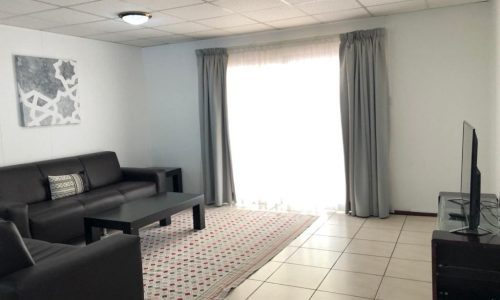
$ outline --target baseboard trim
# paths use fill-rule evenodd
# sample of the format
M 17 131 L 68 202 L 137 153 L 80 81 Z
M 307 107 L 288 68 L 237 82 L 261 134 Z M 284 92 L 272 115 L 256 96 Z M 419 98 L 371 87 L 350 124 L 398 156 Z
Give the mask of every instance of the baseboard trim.
M 402 215 L 419 216 L 423 216 L 436 217 L 437 215 L 437 213 L 419 212 L 411 211 L 395 210 L 393 214 L 398 215 Z

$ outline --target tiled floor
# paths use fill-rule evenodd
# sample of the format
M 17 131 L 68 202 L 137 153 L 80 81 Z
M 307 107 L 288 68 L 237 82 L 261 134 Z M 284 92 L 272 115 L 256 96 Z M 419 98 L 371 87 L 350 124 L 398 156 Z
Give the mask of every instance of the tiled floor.
M 386 219 L 371 218 L 367 219 L 351 217 L 340 213 L 321 218 L 267 264 L 255 273 L 229 295 L 226 299 L 231 300 L 249 299 L 296 300 L 358 300 L 369 299 L 392 300 L 428 300 L 432 298 L 431 289 L 431 235 L 436 225 L 436 218 L 392 215 Z

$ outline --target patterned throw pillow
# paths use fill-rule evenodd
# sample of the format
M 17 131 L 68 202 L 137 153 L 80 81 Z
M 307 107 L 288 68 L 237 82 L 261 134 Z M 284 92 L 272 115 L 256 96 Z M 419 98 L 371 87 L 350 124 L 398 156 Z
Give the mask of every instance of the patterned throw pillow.
M 82 193 L 89 190 L 86 176 L 83 172 L 78 174 L 74 174 L 55 176 L 48 176 L 49 185 L 50 185 L 51 196 L 52 200 L 74 195 Z

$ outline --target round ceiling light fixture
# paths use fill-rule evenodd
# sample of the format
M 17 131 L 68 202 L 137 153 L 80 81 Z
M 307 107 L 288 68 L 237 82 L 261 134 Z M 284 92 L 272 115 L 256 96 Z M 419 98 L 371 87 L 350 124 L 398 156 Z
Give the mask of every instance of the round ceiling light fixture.
M 130 11 L 128 12 L 123 12 L 118 15 L 123 21 L 129 24 L 134 25 L 140 25 L 145 23 L 152 17 L 150 13 L 135 11 Z

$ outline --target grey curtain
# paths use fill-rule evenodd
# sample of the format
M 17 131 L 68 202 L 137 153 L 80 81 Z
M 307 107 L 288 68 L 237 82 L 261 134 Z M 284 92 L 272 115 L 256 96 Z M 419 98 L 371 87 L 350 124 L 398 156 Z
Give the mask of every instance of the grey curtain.
M 196 50 L 197 60 L 198 58 L 200 116 L 202 157 L 205 199 L 207 204 L 214 204 L 219 207 L 225 203 L 232 203 L 234 200 L 234 184 L 232 171 L 230 147 L 229 142 L 228 127 L 226 85 L 226 76 L 228 56 L 225 49 L 217 48 L 212 49 L 206 49 Z
M 389 129 L 388 114 L 388 83 L 384 47 L 385 29 L 376 29 L 341 34 L 340 55 L 340 92 L 341 112 L 344 146 L 346 183 L 346 212 L 350 211 L 352 215 L 364 217 L 370 216 L 387 217 L 389 213 L 388 184 L 388 133 Z

